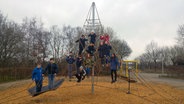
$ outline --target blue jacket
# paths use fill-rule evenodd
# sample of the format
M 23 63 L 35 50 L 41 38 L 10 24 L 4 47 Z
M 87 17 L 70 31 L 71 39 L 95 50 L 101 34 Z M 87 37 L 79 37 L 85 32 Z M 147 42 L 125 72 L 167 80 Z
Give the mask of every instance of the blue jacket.
M 105 46 L 104 45 L 100 45 L 98 49 L 99 53 L 99 57 L 102 58 L 104 58 L 104 55 L 106 55 L 105 52 Z
M 111 70 L 117 70 L 117 67 L 121 66 L 120 65 L 117 58 L 116 57 L 114 58 L 111 57 L 110 62 L 110 66 Z
M 32 80 L 38 81 L 42 81 L 43 79 L 42 75 L 43 71 L 42 68 L 36 68 L 38 67 L 34 68 L 34 70 L 32 72 Z
M 90 39 L 90 43 L 96 44 L 95 43 L 96 39 L 96 35 L 95 32 L 92 36 L 92 34 L 89 34 L 88 37 L 92 38 Z
M 54 64 L 49 63 L 45 69 L 44 71 L 44 75 L 45 73 L 52 74 L 58 73 L 58 68 L 57 64 L 53 63 Z
M 109 45 L 105 44 L 104 45 L 105 50 L 104 51 L 106 56 L 110 56 L 110 50 L 113 48 Z
M 85 47 L 85 42 L 88 41 L 88 40 L 84 38 L 81 38 L 75 42 L 79 42 L 79 49 L 84 49 Z
M 76 65 L 78 68 L 82 65 L 83 61 L 83 59 L 80 60 L 78 57 L 76 60 Z
M 72 57 L 74 56 L 67 56 L 66 60 L 68 64 L 73 64 L 75 61 L 76 60 Z

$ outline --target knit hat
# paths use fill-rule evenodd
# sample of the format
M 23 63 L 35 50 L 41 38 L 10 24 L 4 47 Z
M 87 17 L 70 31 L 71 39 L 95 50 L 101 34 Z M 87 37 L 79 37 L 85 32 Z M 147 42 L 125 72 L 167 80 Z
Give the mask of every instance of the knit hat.
M 83 66 L 80 66 L 80 69 L 83 69 Z

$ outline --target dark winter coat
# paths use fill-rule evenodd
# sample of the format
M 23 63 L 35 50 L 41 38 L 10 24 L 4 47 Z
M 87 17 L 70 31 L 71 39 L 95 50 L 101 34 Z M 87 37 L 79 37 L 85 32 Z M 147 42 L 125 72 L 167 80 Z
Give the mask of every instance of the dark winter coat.
M 76 66 L 79 68 L 81 65 L 82 67 L 83 59 L 77 58 L 76 61 Z
M 95 44 L 96 40 L 96 34 L 95 33 L 93 34 L 89 34 L 88 37 L 92 38 L 90 39 L 90 43 L 91 43 Z
M 72 57 L 74 56 L 67 56 L 66 60 L 68 64 L 73 64 L 75 61 L 76 60 Z
M 110 56 L 110 51 L 112 48 L 110 45 L 104 44 L 105 51 L 104 51 L 106 56 Z
M 36 68 L 38 67 L 34 68 L 33 72 L 32 73 L 32 80 L 38 81 L 42 81 L 43 80 L 42 73 L 43 75 L 43 71 L 42 68 Z
M 75 42 L 79 42 L 79 49 L 84 49 L 85 47 L 85 42 L 88 41 L 88 40 L 84 38 L 81 38 Z
M 45 69 L 44 72 L 44 74 L 48 73 L 49 74 L 53 74 L 58 73 L 58 68 L 57 64 L 53 63 L 51 64 L 50 62 Z
M 93 55 L 93 54 L 96 50 L 94 46 L 88 46 L 86 51 L 91 55 Z
M 111 56 L 110 62 L 110 66 L 111 70 L 117 70 L 117 67 L 121 66 L 120 65 L 117 58 L 116 57 L 112 58 Z
M 98 49 L 100 59 L 101 58 L 105 57 L 103 56 L 106 55 L 105 52 L 105 46 L 104 45 L 100 45 Z

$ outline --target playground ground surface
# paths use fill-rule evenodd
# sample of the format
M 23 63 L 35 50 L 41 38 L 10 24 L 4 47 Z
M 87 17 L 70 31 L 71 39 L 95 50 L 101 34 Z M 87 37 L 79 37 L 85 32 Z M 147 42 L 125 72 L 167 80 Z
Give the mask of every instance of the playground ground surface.
M 30 96 L 27 91 L 27 89 L 34 85 L 31 80 L 27 80 L 9 83 L 0 85 L 0 104 L 108 104 L 162 104 L 184 104 L 184 89 L 181 89 L 168 83 L 165 83 L 161 81 L 157 82 L 158 81 L 148 81 L 148 79 L 144 81 L 139 81 L 136 83 L 131 83 L 131 94 L 127 94 L 128 88 L 128 82 L 124 80 L 119 78 L 117 82 L 112 84 L 110 83 L 112 78 L 108 77 L 96 77 L 95 80 L 95 85 L 94 94 L 92 94 L 91 89 L 91 78 L 86 79 L 80 83 L 79 82 L 78 84 L 74 78 L 71 82 L 66 78 L 65 77 L 65 82 L 58 89 L 51 91 L 49 91 L 38 96 L 34 97 Z M 45 78 L 44 83 L 45 86 L 47 83 L 47 78 Z M 144 75 L 147 77 L 149 76 Z

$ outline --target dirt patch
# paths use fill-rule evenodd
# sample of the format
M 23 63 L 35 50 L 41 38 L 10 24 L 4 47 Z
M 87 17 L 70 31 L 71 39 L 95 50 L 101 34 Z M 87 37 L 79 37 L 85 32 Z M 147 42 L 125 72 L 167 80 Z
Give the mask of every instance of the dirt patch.
M 116 83 L 112 84 L 109 82 L 111 81 L 109 77 L 100 77 L 95 79 L 95 92 L 93 95 L 91 92 L 91 79 L 84 79 L 86 80 L 80 83 L 76 83 L 74 79 L 72 82 L 70 82 L 66 80 L 65 81 L 62 86 L 61 86 L 56 90 L 47 92 L 36 97 L 31 97 L 26 90 L 26 89 L 30 87 L 34 85 L 34 83 L 30 86 L 30 82 L 29 84 L 25 84 L 18 87 L 12 88 L 2 91 L 0 91 L 0 103 L 3 104 L 87 104 L 120 104 L 184 104 L 184 90 L 178 89 L 176 89 L 170 86 L 163 84 L 149 83 L 145 84 L 140 82 L 131 84 L 131 94 L 126 94 L 127 90 L 128 82 L 120 79 Z M 43 84 L 47 84 L 47 80 L 45 80 Z

